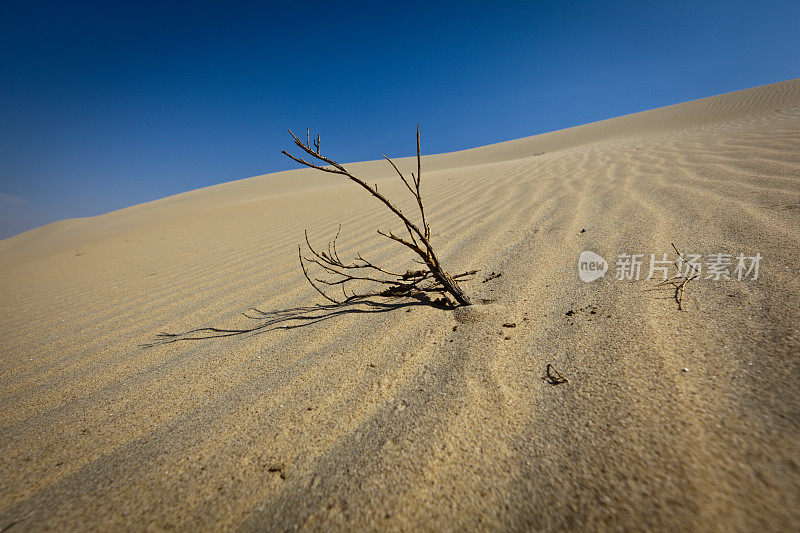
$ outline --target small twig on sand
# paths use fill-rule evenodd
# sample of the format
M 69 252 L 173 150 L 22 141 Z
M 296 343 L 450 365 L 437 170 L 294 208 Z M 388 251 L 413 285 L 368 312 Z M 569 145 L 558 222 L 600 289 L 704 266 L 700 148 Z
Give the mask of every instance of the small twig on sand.
M 688 269 L 686 274 L 681 274 L 680 262 L 676 261 L 674 263 L 677 273 L 674 277 L 661 283 L 660 285 L 668 284 L 675 288 L 674 298 L 678 305 L 678 310 L 684 310 L 682 301 L 687 283 L 700 277 L 700 273 L 693 264 L 685 260 L 682 254 L 678 250 L 674 243 L 670 243 L 678 255 L 678 259 L 687 265 Z
M 492 273 L 487 276 L 486 277 L 483 281 L 482 283 L 486 283 L 491 280 L 498 278 L 502 276 L 502 273 L 497 273 L 493 271 Z
M 549 362 L 546 366 L 545 374 L 541 378 L 541 379 L 552 385 L 556 385 L 568 382 L 568 379 L 562 376 Z

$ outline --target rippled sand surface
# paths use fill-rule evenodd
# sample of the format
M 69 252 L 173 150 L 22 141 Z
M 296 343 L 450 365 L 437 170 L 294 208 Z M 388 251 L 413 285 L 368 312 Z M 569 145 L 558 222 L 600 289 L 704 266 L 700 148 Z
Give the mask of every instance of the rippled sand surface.
M 298 170 L 223 184 L 92 218 L 63 221 L 0 242 L 0 528 L 13 524 L 14 530 L 157 529 L 523 529 L 797 530 L 800 524 L 800 81 L 794 80 L 472 150 L 425 157 L 423 186 L 435 244 L 450 271 L 482 270 L 465 288 L 481 306 L 455 312 L 404 302 L 397 306 L 357 306 L 309 312 L 299 308 L 320 302 L 297 266 L 297 246 L 307 228 L 314 243 L 329 240 L 342 222 L 341 255 L 357 252 L 405 269 L 407 254 L 373 230 L 397 228 L 372 197 L 339 177 Z M 697 280 L 688 285 L 683 310 L 651 281 L 614 280 L 614 261 L 619 253 L 669 254 L 673 242 L 685 253 L 763 255 L 758 280 Z M 142 348 L 161 331 L 177 332 L 204 326 L 239 328 L 263 325 L 252 334 Z M 385 161 L 351 165 L 395 199 L 404 193 Z M 577 277 L 577 258 L 590 249 L 612 263 L 605 279 L 586 284 Z M 553 386 L 540 379 L 549 362 L 569 381 Z M 242 316 L 250 308 L 284 314 Z

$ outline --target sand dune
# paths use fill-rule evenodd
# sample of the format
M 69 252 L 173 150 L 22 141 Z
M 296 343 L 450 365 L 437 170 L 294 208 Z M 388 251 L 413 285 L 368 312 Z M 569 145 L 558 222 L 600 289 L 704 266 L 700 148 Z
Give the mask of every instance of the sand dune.
M 316 242 L 325 242 L 343 222 L 341 249 L 404 265 L 405 251 L 374 236 L 375 228 L 393 228 L 393 221 L 363 191 L 335 177 L 294 170 L 218 185 L 91 218 L 63 221 L 0 242 L 0 525 L 26 529 L 212 528 L 547 529 L 597 528 L 727 530 L 800 528 L 800 158 L 800 80 L 793 80 L 481 148 L 426 157 L 424 187 L 435 243 L 450 271 L 482 270 L 465 288 L 481 305 L 453 312 L 408 303 L 396 308 L 352 307 L 270 323 L 254 334 L 141 348 L 160 331 L 181 331 L 200 326 L 243 327 L 260 322 L 241 316 L 250 306 L 266 311 L 295 309 L 320 301 L 297 268 L 296 249 L 306 227 Z M 689 253 L 762 254 L 758 280 L 696 280 L 687 291 L 683 313 L 649 280 L 580 282 L 575 264 L 581 251 L 593 250 L 612 262 L 619 253 L 670 253 L 671 241 Z M 377 161 L 351 165 L 396 198 L 404 194 L 387 164 Z M 555 387 L 539 379 L 549 362 L 570 380 Z M 482 283 L 491 271 L 503 276 Z

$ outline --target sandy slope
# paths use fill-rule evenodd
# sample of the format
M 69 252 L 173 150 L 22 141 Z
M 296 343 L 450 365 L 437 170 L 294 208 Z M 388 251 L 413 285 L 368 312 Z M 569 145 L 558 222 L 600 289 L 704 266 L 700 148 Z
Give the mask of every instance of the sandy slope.
M 298 270 L 295 250 L 305 227 L 322 242 L 344 221 L 342 247 L 397 264 L 405 259 L 403 250 L 374 237 L 373 229 L 393 224 L 372 199 L 350 184 L 299 169 L 203 189 L 97 217 L 56 223 L 0 242 L 0 528 L 15 522 L 15 529 L 154 528 L 316 529 L 331 526 L 400 529 L 656 528 L 708 530 L 800 529 L 800 79 L 476 149 L 425 158 L 425 190 L 436 242 L 450 270 L 482 269 L 466 289 L 477 300 L 495 302 L 455 313 L 412 304 L 392 309 L 359 306 L 267 326 L 257 334 L 142 348 L 156 333 L 209 325 L 239 327 L 258 322 L 240 316 L 249 308 L 285 310 L 319 301 Z M 762 253 L 759 280 L 692 283 L 683 313 L 648 282 L 602 280 L 588 285 L 577 278 L 576 257 L 588 248 L 613 261 L 618 253 L 668 253 L 670 241 L 688 252 Z M 387 165 L 370 161 L 352 167 L 376 180 L 391 177 Z M 551 362 L 570 382 L 552 387 L 538 378 Z M 380 189 L 400 196 L 399 185 L 387 179 Z M 481 283 L 492 270 L 503 276 Z

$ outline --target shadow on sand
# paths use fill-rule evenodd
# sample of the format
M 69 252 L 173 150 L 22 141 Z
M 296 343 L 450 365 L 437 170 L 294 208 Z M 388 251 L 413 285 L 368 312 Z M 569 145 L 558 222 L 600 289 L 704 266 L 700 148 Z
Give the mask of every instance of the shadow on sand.
M 424 297 L 400 301 L 384 302 L 371 297 L 354 298 L 339 304 L 321 304 L 277 310 L 264 311 L 253 307 L 243 314 L 247 318 L 259 322 L 251 327 L 240 329 L 231 329 L 210 327 L 199 328 L 180 333 L 172 333 L 162 332 L 156 335 L 154 341 L 140 345 L 146 348 L 182 341 L 193 341 L 260 333 L 276 330 L 287 330 L 308 326 L 343 315 L 383 313 L 401 309 L 421 306 L 442 309 L 452 309 L 453 307 L 441 299 L 433 300 Z

